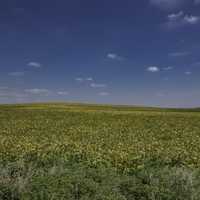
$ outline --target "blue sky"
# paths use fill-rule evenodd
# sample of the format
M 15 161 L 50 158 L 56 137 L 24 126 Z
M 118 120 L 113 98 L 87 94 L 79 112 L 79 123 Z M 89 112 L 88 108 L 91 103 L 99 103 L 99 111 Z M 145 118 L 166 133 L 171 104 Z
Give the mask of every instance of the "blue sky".
M 196 107 L 200 105 L 200 0 L 83 0 L 10 0 L 0 1 L 0 103 L 44 102 L 49 101 L 86 102 L 94 103 L 125 104 L 170 107 Z

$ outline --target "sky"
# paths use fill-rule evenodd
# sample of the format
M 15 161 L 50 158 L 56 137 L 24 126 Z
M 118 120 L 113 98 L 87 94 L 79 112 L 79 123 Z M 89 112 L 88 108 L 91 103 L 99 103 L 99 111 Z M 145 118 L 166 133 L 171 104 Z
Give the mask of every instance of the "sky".
M 8 0 L 0 2 L 0 103 L 51 102 L 74 102 L 91 103 L 137 105 L 167 107 L 200 107 L 200 0 L 83 0 Z

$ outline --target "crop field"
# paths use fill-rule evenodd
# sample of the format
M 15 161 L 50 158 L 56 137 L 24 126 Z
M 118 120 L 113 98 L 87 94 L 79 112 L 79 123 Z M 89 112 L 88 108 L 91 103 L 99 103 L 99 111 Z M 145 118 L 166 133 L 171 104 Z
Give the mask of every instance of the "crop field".
M 109 200 L 200 200 L 200 109 L 163 109 L 121 106 L 65 104 L 27 104 L 25 105 L 0 105 L 0 200 L 56 199 Z

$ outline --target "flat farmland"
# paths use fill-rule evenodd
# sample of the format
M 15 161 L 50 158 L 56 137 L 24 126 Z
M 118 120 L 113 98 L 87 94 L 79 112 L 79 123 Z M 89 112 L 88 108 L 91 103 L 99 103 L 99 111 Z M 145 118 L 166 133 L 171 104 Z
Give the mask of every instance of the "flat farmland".
M 24 105 L 0 105 L 0 199 L 114 199 L 196 199 L 200 198 L 199 178 L 200 156 L 200 111 L 196 109 L 166 109 L 120 106 L 71 104 L 28 104 Z

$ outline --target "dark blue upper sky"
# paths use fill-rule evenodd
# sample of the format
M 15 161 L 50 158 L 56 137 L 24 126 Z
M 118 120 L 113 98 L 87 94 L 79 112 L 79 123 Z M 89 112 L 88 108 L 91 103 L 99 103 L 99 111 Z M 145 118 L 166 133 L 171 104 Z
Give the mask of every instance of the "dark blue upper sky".
M 186 107 L 200 106 L 200 4 L 200 0 L 83 0 L 8 0 L 0 2 L 0 103 L 52 101 L 87 102 L 100 103 L 127 104 L 155 106 Z

